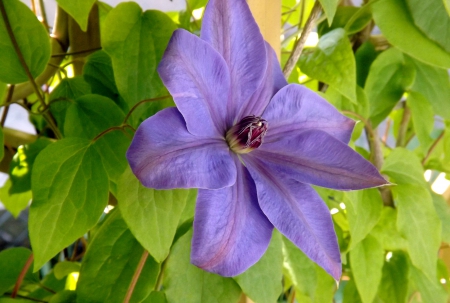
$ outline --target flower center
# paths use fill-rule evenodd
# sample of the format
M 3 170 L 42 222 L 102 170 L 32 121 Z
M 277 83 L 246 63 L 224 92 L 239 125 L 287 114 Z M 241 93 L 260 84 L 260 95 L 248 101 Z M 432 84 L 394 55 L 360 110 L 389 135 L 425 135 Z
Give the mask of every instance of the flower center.
M 234 152 L 242 154 L 251 152 L 254 149 L 258 148 L 262 143 L 263 138 L 267 132 L 268 126 L 267 121 L 259 117 L 253 115 L 244 117 L 241 121 L 236 124 L 227 132 L 226 137 L 227 142 L 230 147 Z

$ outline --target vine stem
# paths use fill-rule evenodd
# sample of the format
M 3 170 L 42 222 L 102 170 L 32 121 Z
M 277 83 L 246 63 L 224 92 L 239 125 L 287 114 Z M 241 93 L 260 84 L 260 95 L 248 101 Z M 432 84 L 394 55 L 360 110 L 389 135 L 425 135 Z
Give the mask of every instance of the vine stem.
M 130 302 L 133 292 L 141 273 L 149 254 L 147 250 L 144 250 L 138 265 L 133 276 L 125 297 L 123 302 L 126 303 Z
M 411 111 L 405 102 L 403 105 L 404 109 L 401 122 L 398 133 L 397 137 L 396 146 L 399 147 L 404 147 L 406 142 L 405 140 L 406 134 L 410 120 L 411 116 Z
M 445 133 L 445 130 L 443 130 L 440 135 L 436 139 L 430 147 L 427 153 L 423 159 L 421 163 L 423 164 L 421 165 L 425 165 L 426 161 L 427 161 L 438 144 L 443 138 Z
M 40 102 L 43 107 L 46 106 L 44 98 L 32 75 L 30 70 L 24 58 L 15 36 L 12 29 L 6 10 L 3 0 L 0 0 L 0 9 L 5 25 L 7 31 L 16 53 L 21 64 Z M 52 117 L 47 114 L 42 115 L 53 131 L 55 135 L 59 140 L 62 136 L 54 121 Z
M 15 86 L 15 85 L 11 84 L 8 90 L 7 98 L 6 98 L 4 111 L 0 120 L 0 126 L 3 127 L 6 121 L 7 115 L 8 114 L 11 101 Z
M 15 298 L 16 297 L 25 276 L 34 259 L 34 255 L 32 253 L 27 260 L 18 277 L 12 292 L 11 294 L 11 298 Z
M 289 58 L 285 66 L 284 65 L 283 73 L 286 79 L 288 79 L 299 59 L 305 45 L 307 38 L 312 30 L 321 11 L 321 7 L 319 1 L 316 1 L 312 10 L 303 29 L 300 37 L 295 44 L 294 49 Z

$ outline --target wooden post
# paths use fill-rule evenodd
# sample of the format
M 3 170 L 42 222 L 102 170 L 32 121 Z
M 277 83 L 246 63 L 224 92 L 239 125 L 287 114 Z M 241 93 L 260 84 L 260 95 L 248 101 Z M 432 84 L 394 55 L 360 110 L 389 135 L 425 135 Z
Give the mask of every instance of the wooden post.
M 281 46 L 280 36 L 281 34 L 281 0 L 248 0 L 248 3 L 255 19 L 259 26 L 261 31 L 264 38 L 274 49 L 277 54 L 278 58 L 280 58 Z

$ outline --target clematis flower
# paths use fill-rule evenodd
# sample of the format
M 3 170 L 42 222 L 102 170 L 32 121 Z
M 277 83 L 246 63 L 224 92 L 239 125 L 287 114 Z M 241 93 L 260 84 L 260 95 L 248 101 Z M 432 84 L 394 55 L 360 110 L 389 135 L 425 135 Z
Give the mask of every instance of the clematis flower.
M 127 153 L 127 158 L 134 173 L 144 186 L 157 189 L 198 188 L 191 256 L 191 262 L 200 268 L 225 276 L 236 276 L 258 261 L 267 249 L 274 226 L 309 257 L 336 279 L 341 277 L 340 253 L 329 210 L 310 184 L 341 190 L 353 190 L 379 186 L 387 183 L 373 165 L 347 146 L 355 123 L 342 115 L 332 106 L 314 92 L 300 85 L 288 84 L 284 78 L 273 50 L 264 40 L 253 18 L 245 0 L 210 0 L 205 11 L 200 38 L 182 29 L 175 30 L 158 69 L 159 75 L 175 101 L 177 107 L 164 109 L 143 122 L 138 129 Z

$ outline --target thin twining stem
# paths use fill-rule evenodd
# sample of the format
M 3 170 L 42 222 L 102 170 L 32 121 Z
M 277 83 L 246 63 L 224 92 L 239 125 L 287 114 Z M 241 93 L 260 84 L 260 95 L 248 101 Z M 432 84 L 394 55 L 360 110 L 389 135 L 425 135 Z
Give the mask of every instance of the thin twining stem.
M 123 302 L 126 303 L 130 302 L 130 300 L 134 291 L 136 285 L 144 266 L 149 254 L 147 250 L 144 250 L 140 260 L 133 276 L 130 284 Z
M 321 7 L 319 1 L 316 1 L 312 10 L 302 31 L 301 35 L 299 39 L 295 44 L 294 49 L 289 58 L 285 66 L 284 65 L 283 73 L 286 79 L 288 79 L 299 59 L 305 45 L 307 38 L 311 32 L 321 11 Z

